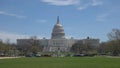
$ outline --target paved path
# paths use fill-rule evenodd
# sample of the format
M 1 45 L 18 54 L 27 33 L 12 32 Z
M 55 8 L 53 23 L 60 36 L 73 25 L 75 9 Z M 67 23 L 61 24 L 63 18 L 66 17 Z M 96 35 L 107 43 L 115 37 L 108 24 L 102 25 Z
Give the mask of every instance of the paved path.
M 0 57 L 0 59 L 9 59 L 16 58 L 20 58 L 18 57 Z

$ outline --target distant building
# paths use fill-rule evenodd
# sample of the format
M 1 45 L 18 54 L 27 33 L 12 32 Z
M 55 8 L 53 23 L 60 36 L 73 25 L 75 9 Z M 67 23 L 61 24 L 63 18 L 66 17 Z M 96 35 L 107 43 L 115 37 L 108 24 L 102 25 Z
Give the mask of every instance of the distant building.
M 101 40 L 97 39 L 93 39 L 88 37 L 86 39 L 82 39 L 83 44 L 87 44 L 93 47 L 93 48 L 97 48 L 99 45 L 99 41 Z
M 71 47 L 73 47 L 71 46 L 79 40 L 72 38 L 69 39 L 65 38 L 65 33 L 62 25 L 60 24 L 59 17 L 57 17 L 57 21 L 53 28 L 51 35 L 51 39 L 45 39 L 47 38 L 39 39 L 38 38 L 38 43 L 39 41 L 40 45 L 44 46 L 43 52 L 59 52 L 57 51 L 64 52 L 69 52 Z M 83 41 L 81 42 L 85 44 L 86 43 L 90 44 L 95 47 L 99 46 L 99 39 L 90 39 L 89 36 L 87 39 L 83 39 L 80 41 Z M 18 38 L 17 43 L 19 46 L 23 45 L 21 46 L 26 45 L 30 45 L 29 42 L 30 41 L 32 40 L 30 39 L 19 39 Z
M 40 45 L 40 39 L 17 39 L 17 45 L 20 46 L 32 46 L 34 44 Z

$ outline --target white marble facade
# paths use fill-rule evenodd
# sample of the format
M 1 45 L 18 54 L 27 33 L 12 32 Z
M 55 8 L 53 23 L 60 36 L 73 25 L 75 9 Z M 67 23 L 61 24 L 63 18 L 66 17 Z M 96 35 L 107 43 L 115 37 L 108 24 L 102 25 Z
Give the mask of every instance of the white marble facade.
M 48 51 L 47 52 L 57 52 L 60 51 L 60 52 L 69 52 L 70 49 L 73 43 L 74 44 L 75 43 L 74 39 L 49 39 L 49 40 L 46 40 L 46 42 L 48 42 L 48 44 L 44 46 L 44 52 Z M 45 41 L 45 40 L 44 40 Z M 42 43 L 42 42 L 41 43 Z

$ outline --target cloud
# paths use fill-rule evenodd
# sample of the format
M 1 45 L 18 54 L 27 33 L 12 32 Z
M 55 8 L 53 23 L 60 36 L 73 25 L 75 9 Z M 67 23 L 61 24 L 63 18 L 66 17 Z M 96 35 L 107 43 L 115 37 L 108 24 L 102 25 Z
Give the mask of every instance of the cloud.
M 11 13 L 6 12 L 4 11 L 0 11 L 0 15 L 4 15 L 9 16 L 20 18 L 26 18 L 26 16 L 19 15 Z
M 84 2 L 85 0 L 84 1 L 82 0 L 81 1 L 82 3 L 80 3 L 78 8 L 76 9 L 81 10 L 82 10 L 86 9 L 90 7 L 93 7 L 103 5 L 103 4 L 102 0 L 88 0 L 90 1 L 86 0 L 86 1 L 88 1 L 84 3 Z
M 12 33 L 1 31 L 0 32 L 0 39 L 4 40 L 2 41 L 7 41 L 5 40 L 10 39 L 10 42 L 16 43 L 16 39 L 29 38 L 31 37 L 28 35 L 23 35 Z
M 102 1 L 98 0 L 92 0 L 92 4 L 90 5 L 95 6 L 102 5 L 104 3 Z
M 105 14 L 101 14 L 96 17 L 96 20 L 101 22 L 106 21 L 107 17 L 111 14 L 107 13 L 103 13 Z
M 40 0 L 43 2 L 47 3 L 51 5 L 62 6 L 67 6 L 72 5 L 76 6 L 78 10 L 88 9 L 86 8 L 90 7 L 99 6 L 103 4 L 102 0 Z
M 88 2 L 87 4 L 81 5 L 76 9 L 80 10 L 83 10 L 88 8 L 90 4 Z
M 48 21 L 44 19 L 39 19 L 41 20 L 36 20 L 37 23 L 46 23 Z
M 79 3 L 79 0 L 42 0 L 40 1 L 45 2 L 51 5 L 62 6 L 75 5 Z

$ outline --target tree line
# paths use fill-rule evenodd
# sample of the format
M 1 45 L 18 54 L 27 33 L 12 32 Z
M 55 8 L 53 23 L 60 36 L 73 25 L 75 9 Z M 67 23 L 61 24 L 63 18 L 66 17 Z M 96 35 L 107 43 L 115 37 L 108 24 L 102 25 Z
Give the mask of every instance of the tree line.
M 89 43 L 84 44 L 80 41 L 78 41 L 74 44 L 72 46 L 70 51 L 74 53 L 75 54 L 93 54 L 104 55 L 119 56 L 120 54 L 120 29 L 114 29 L 109 33 L 107 34 L 109 35 L 107 35 L 109 39 L 108 41 L 100 43 L 101 44 L 97 47 L 94 47 Z M 13 44 L 9 43 L 9 40 L 5 43 L 2 42 L 2 40 L 0 40 L 0 56 L 23 56 L 29 54 L 38 54 L 36 53 L 41 52 L 43 51 L 43 47 L 39 42 L 38 44 L 38 40 L 34 39 L 30 39 L 33 41 L 29 41 L 29 45 L 23 46 L 18 46 L 15 44 Z
M 71 49 L 71 51 L 77 54 L 95 54 L 104 55 L 119 56 L 120 54 L 120 29 L 114 29 L 109 33 L 107 34 L 109 35 L 107 35 L 109 39 L 107 42 L 105 42 L 99 43 L 101 44 L 97 47 L 96 48 L 92 47 L 90 43 L 84 44 L 83 43 L 79 41 L 74 44 L 73 45 Z
M 120 29 L 113 29 L 109 34 L 108 32 L 108 36 L 109 40 L 107 42 L 103 42 L 100 44 L 99 51 L 101 54 L 111 55 L 114 56 L 118 56 L 119 55 L 120 57 Z
M 31 38 L 30 37 L 30 42 L 29 40 L 28 45 L 22 46 L 18 46 L 17 44 L 13 44 L 6 42 L 4 44 L 4 41 L 3 43 L 1 39 L 0 44 L 0 56 L 21 56 L 32 55 L 30 56 L 35 55 L 39 52 L 42 52 L 43 48 L 44 47 L 40 45 L 38 41 L 38 40 Z
M 18 52 L 16 44 L 12 44 L 5 42 L 7 43 L 3 43 L 1 40 L 0 42 L 0 56 L 17 56 Z

